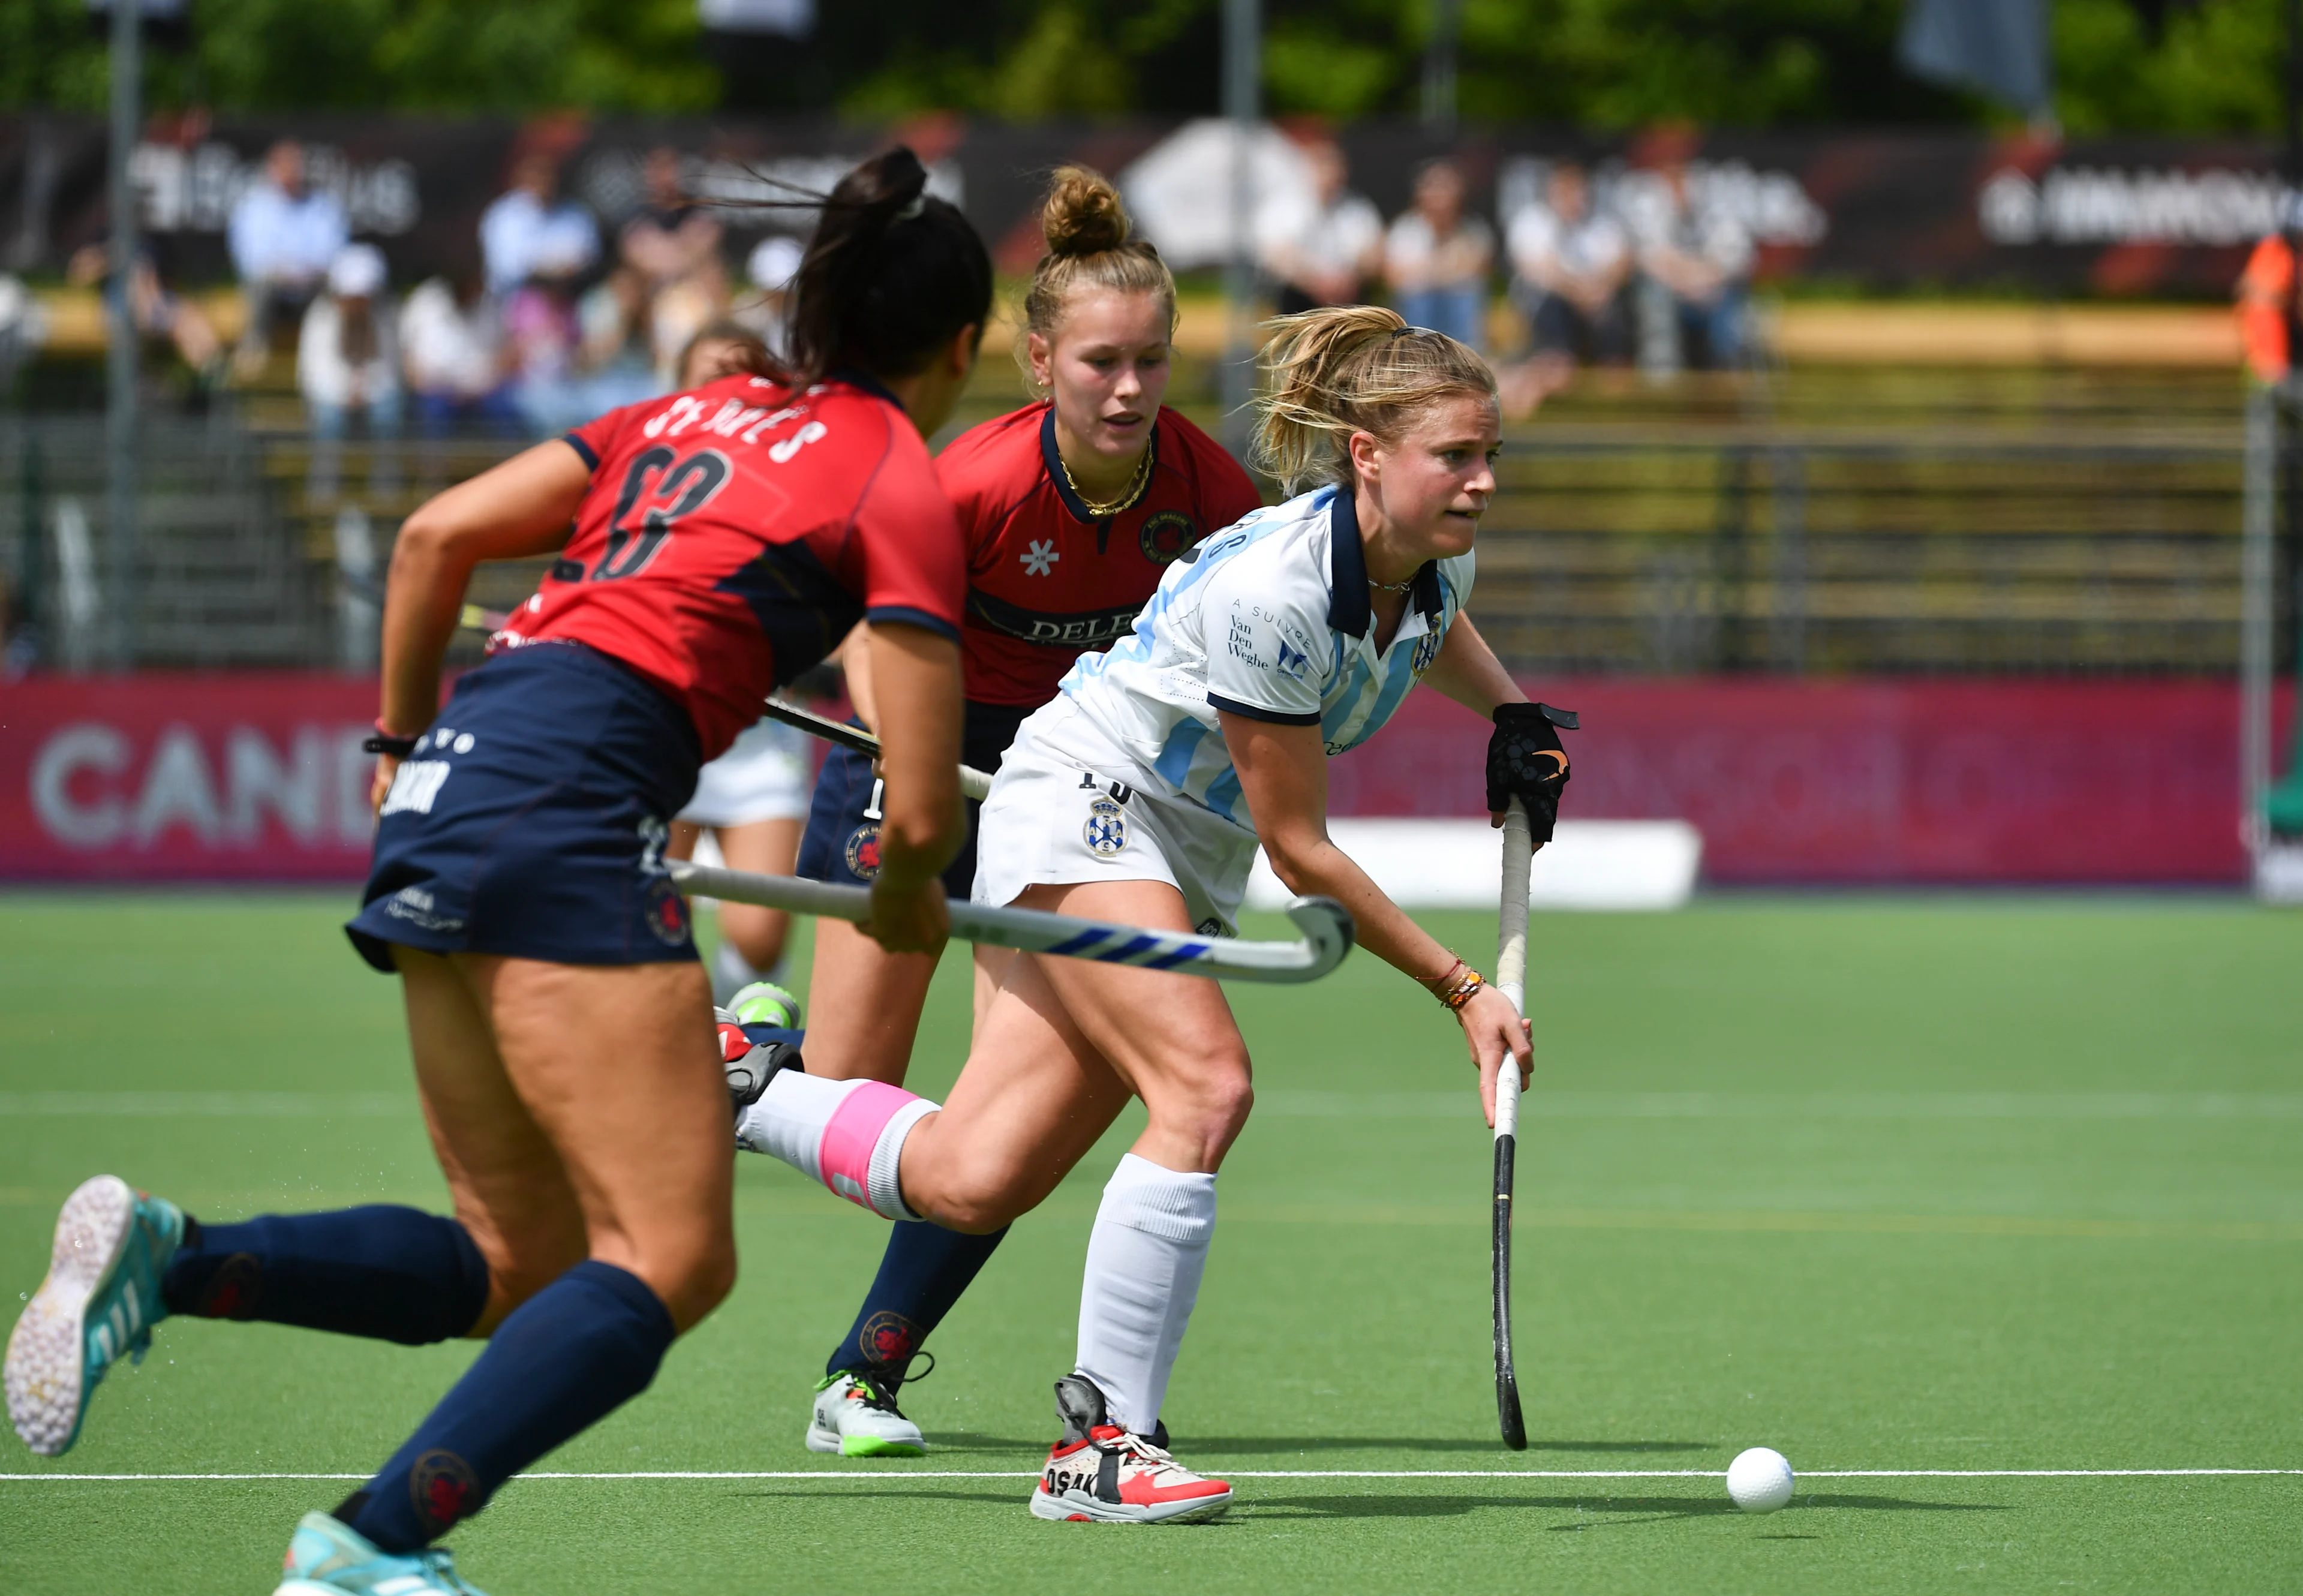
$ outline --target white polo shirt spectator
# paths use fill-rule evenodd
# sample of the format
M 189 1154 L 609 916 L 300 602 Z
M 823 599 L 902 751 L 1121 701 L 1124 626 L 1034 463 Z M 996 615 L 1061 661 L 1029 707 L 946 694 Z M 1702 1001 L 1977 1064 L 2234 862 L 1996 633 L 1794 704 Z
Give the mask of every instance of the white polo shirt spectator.
M 262 367 L 282 323 L 309 302 L 333 259 L 350 241 L 345 209 L 333 195 L 306 187 L 301 147 L 284 140 L 267 152 L 264 176 L 246 189 L 234 203 L 227 224 L 227 241 L 247 305 L 248 325 L 240 357 L 244 373 Z
M 503 295 L 536 276 L 574 277 L 589 269 L 600 258 L 599 229 L 589 211 L 580 204 L 521 185 L 492 202 L 480 221 L 480 241 L 490 291 Z

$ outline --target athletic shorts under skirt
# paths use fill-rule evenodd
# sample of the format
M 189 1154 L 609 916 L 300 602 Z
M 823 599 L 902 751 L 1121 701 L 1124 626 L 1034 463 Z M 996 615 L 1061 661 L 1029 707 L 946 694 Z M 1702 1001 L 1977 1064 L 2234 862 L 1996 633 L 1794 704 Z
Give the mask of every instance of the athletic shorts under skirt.
M 805 819 L 810 812 L 811 764 L 815 747 L 808 733 L 774 720 L 764 719 L 741 732 L 728 751 L 702 767 L 693 798 L 675 818 L 710 827 L 730 827 L 772 821 Z
M 379 970 L 393 969 L 389 943 L 435 952 L 470 951 L 578 965 L 631 965 L 696 958 L 689 910 L 662 863 L 671 819 L 691 798 L 701 761 L 697 736 L 683 707 L 627 666 L 582 644 L 545 642 L 498 655 L 459 680 L 450 702 L 401 766 L 383 809 L 361 911 L 346 927 L 357 950 Z
M 1010 905 L 1030 885 L 1130 880 L 1164 881 L 1179 891 L 1194 927 L 1204 934 L 1234 934 L 1258 845 L 1256 835 L 1167 787 L 1158 777 L 1144 772 L 1063 695 L 1024 722 L 982 811 L 974 900 L 992 905 Z
M 800 877 L 845 885 L 869 885 L 879 872 L 881 822 L 874 798 L 878 785 L 869 756 L 832 745 L 820 771 L 795 871 Z M 985 773 L 997 773 L 1019 722 L 1033 711 L 1026 707 L 970 702 L 965 705 L 962 763 Z M 957 856 L 942 874 L 948 897 L 966 899 L 976 874 L 977 803 L 966 802 L 967 831 Z

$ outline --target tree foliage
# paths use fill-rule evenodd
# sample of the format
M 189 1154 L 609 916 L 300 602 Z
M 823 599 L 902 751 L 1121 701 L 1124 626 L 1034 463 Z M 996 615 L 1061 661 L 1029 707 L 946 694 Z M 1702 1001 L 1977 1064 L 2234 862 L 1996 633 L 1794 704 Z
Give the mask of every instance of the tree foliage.
M 701 30 L 694 0 L 193 0 L 190 40 L 180 47 L 156 47 L 148 62 L 148 98 L 157 108 L 201 104 L 226 113 L 364 109 L 513 114 L 570 107 L 654 113 L 709 110 L 720 98 L 720 75 L 698 51 Z M 0 0 L 0 105 L 101 110 L 109 90 L 104 40 L 83 0 Z
M 692 0 L 196 0 L 190 46 L 156 54 L 150 74 L 155 106 L 204 104 L 225 112 L 361 108 L 509 114 L 561 108 L 659 113 L 727 108 L 893 116 L 937 108 L 1005 119 L 1211 113 L 1219 101 L 1220 0 L 875 0 L 867 4 L 820 0 L 818 35 L 807 43 L 706 41 Z M 1669 119 L 1725 126 L 2004 122 L 2005 111 L 1912 80 L 1894 60 L 1905 0 L 1461 0 L 1460 106 L 1464 117 L 1623 128 Z M 2171 5 L 2155 34 L 2134 0 L 2053 0 L 2058 114 L 2069 131 L 2273 131 L 2282 117 L 2286 0 L 2206 0 Z M 1265 94 L 1274 111 L 1342 117 L 1414 113 L 1438 0 L 1266 0 Z M 0 0 L 0 105 L 100 109 L 107 80 L 102 44 L 81 0 Z

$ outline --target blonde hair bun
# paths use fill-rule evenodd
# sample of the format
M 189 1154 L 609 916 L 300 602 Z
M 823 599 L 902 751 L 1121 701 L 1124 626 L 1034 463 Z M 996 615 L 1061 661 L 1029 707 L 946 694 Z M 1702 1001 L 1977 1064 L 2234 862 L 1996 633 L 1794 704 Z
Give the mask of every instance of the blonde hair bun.
M 1066 165 L 1053 172 L 1042 209 L 1042 229 L 1050 254 L 1058 257 L 1089 256 L 1119 249 L 1128 241 L 1134 229 L 1117 188 L 1101 173 L 1080 165 Z
M 1102 173 L 1075 164 L 1051 173 L 1040 213 L 1047 252 L 1037 264 L 1023 300 L 1023 323 L 1027 332 L 1053 340 L 1073 291 L 1089 288 L 1157 296 L 1166 308 L 1171 336 L 1175 319 L 1175 288 L 1171 273 L 1150 241 L 1136 235 L 1117 187 Z M 1042 392 L 1033 376 L 1025 339 L 1012 345 L 1018 367 L 1035 393 Z

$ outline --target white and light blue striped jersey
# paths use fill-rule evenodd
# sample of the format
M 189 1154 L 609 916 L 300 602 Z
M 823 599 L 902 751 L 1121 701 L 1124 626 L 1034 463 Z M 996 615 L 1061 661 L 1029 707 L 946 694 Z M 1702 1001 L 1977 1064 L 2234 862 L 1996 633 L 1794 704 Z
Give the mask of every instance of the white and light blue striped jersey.
M 1353 496 L 1329 486 L 1258 511 L 1209 538 L 1171 566 L 1129 634 L 1105 653 L 1082 654 L 1059 687 L 1094 725 L 1165 786 L 1243 826 L 1253 827 L 1218 720 L 1219 710 L 1278 723 L 1320 726 L 1330 756 L 1359 745 L 1386 723 L 1432 662 L 1472 587 L 1475 562 L 1471 553 L 1425 564 L 1415 575 L 1407 611 L 1388 649 L 1376 649 L 1362 546 Z

